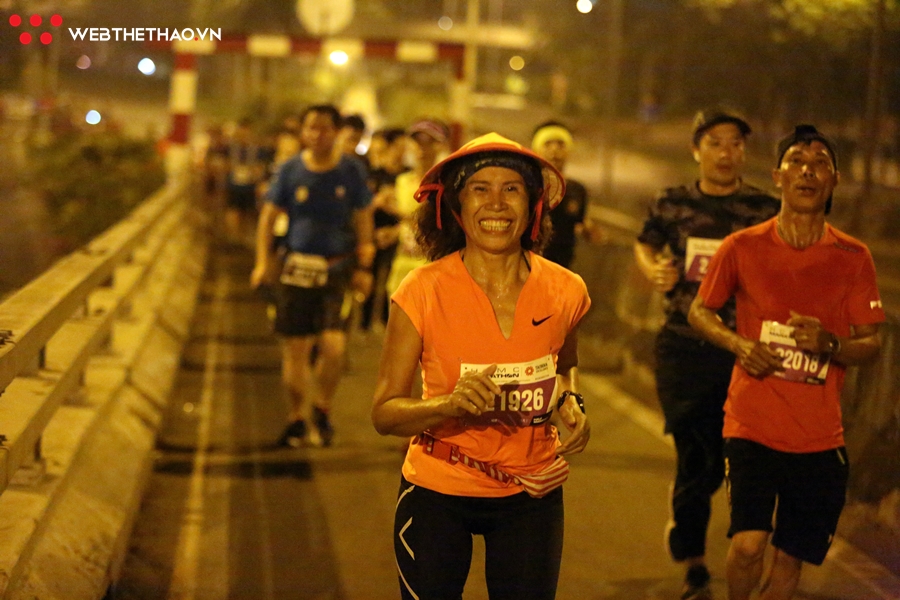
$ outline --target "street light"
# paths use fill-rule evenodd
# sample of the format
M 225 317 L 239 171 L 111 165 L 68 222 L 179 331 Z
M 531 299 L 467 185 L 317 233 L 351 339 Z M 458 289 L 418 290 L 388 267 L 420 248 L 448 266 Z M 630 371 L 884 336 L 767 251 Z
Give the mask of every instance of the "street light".
M 344 65 L 348 63 L 349 59 L 347 52 L 338 50 L 330 53 L 329 58 L 332 63 L 336 65 Z
M 579 12 L 583 14 L 589 13 L 593 8 L 594 3 L 590 0 L 577 0 L 576 7 Z
M 149 58 L 142 58 L 139 62 L 137 67 L 139 71 L 145 75 L 149 76 L 154 74 L 156 70 L 155 64 L 153 60 Z

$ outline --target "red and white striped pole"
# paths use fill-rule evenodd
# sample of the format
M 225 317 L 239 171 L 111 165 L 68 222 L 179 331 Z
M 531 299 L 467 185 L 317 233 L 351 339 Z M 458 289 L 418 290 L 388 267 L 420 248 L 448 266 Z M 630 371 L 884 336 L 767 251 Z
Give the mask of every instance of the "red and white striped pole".
M 196 51 L 183 51 L 181 43 L 173 43 L 174 56 L 174 69 L 170 81 L 169 110 L 171 117 L 171 124 L 165 158 L 167 172 L 170 176 L 188 168 L 191 159 L 190 138 L 191 121 L 196 107 L 197 84 Z

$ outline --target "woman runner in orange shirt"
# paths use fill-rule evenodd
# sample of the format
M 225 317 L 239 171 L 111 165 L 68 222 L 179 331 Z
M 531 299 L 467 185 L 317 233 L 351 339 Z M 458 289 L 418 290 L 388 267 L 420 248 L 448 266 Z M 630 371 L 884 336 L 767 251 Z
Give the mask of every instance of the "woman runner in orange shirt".
M 582 278 L 538 255 L 551 231 L 548 212 L 563 197 L 565 184 L 559 172 L 533 152 L 495 133 L 473 140 L 429 170 L 418 191 L 417 240 L 432 262 L 409 273 L 393 297 L 372 412 L 373 423 L 380 434 L 412 437 L 402 469 L 394 539 L 402 599 L 459 599 L 462 595 L 471 561 L 473 535 L 484 535 L 486 552 L 485 574 L 490 598 L 554 599 L 562 551 L 563 518 L 562 485 L 569 471 L 564 456 L 583 451 L 591 433 L 581 396 L 576 392 L 577 356 L 576 327 L 591 304 Z M 412 397 L 413 380 L 420 364 L 423 376 L 423 397 Z M 570 432 L 561 443 L 556 423 Z

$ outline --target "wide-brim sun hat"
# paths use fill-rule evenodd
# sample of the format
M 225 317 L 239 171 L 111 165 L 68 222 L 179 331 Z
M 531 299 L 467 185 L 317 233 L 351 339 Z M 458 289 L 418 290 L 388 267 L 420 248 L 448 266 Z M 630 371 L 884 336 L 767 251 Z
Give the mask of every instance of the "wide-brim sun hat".
M 433 198 L 436 204 L 437 222 L 438 228 L 442 228 L 441 219 L 440 202 L 445 189 L 442 178 L 446 166 L 465 157 L 487 153 L 507 153 L 529 158 L 539 167 L 542 178 L 542 192 L 535 208 L 535 218 L 531 239 L 536 239 L 544 206 L 549 210 L 557 206 L 565 195 L 565 181 L 561 173 L 548 161 L 524 146 L 493 132 L 471 140 L 432 167 L 424 176 L 415 195 L 417 201 L 422 202 Z

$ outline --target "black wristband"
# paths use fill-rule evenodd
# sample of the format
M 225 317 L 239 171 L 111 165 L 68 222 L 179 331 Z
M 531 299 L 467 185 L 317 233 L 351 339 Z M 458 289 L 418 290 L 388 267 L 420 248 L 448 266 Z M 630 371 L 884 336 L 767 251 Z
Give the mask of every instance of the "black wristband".
M 582 413 L 585 413 L 585 406 L 583 396 L 579 393 L 568 390 L 566 390 L 559 396 L 557 404 L 557 411 L 561 408 L 565 401 L 567 397 L 571 396 L 575 398 L 577 404 L 581 410 Z

